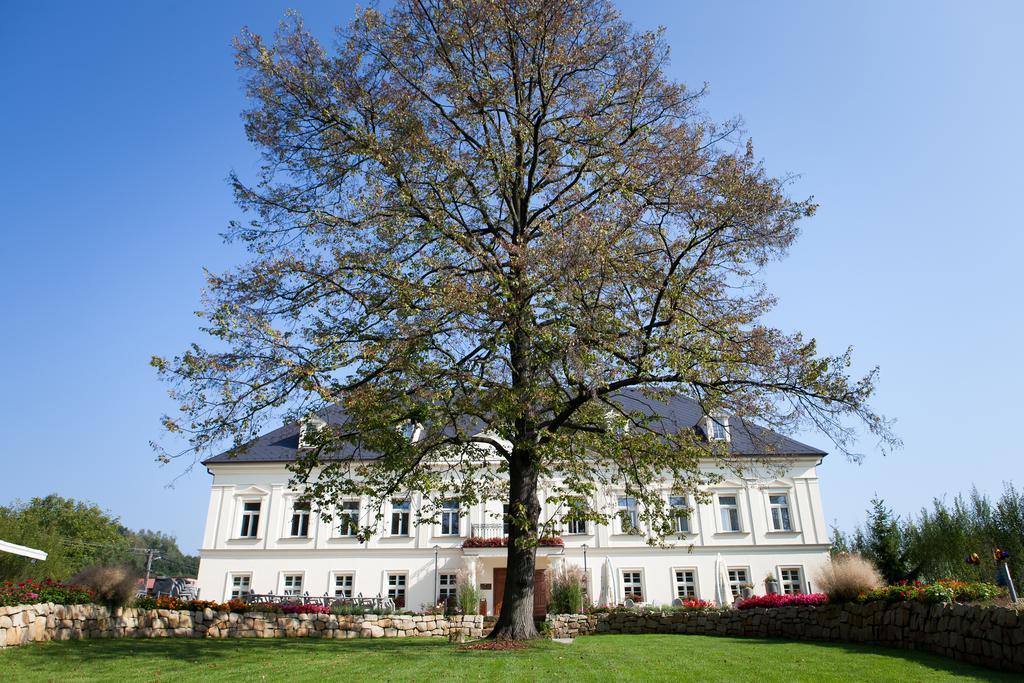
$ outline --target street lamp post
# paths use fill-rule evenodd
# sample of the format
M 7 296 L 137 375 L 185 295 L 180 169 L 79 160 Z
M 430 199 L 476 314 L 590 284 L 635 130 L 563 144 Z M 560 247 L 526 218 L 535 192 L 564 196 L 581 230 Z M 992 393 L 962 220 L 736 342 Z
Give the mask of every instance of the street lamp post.
M 586 597 L 586 601 L 589 605 L 590 601 L 589 594 L 589 574 L 587 564 L 587 551 L 588 547 L 586 543 L 582 544 L 584 568 L 584 593 Z
M 438 603 L 438 557 L 439 545 L 433 545 L 434 553 L 434 606 L 436 607 Z

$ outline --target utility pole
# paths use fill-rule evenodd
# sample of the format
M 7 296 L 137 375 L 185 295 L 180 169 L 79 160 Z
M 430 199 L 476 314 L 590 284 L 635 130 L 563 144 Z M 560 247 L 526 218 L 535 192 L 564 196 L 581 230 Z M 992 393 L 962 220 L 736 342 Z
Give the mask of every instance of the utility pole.
M 143 592 L 148 594 L 148 581 L 150 577 L 152 561 L 159 558 L 157 549 L 149 548 L 145 550 L 147 555 L 146 572 L 143 588 Z

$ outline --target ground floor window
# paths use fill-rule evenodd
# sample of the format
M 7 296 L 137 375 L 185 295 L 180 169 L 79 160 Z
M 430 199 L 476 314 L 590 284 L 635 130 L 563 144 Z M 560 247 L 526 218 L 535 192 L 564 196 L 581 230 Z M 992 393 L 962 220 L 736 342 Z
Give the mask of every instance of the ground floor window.
M 230 599 L 243 598 L 251 591 L 251 574 L 232 574 L 230 582 Z
M 438 601 L 446 605 L 453 604 L 456 598 L 457 586 L 457 573 L 440 573 L 438 576 Z
M 749 578 L 749 572 L 747 568 L 729 568 L 728 571 L 729 586 L 733 597 L 738 597 L 741 593 L 741 588 L 750 583 Z
M 799 594 L 803 592 L 801 570 L 795 567 L 790 567 L 780 569 L 781 586 L 783 594 Z
M 353 598 L 354 575 L 350 573 L 339 572 L 334 574 L 334 596 L 337 598 Z
M 678 569 L 674 571 L 674 577 L 676 596 L 681 599 L 692 599 L 697 597 L 695 574 L 695 570 L 691 569 Z
M 303 574 L 284 574 L 282 584 L 282 594 L 288 596 L 298 596 L 302 594 L 303 590 Z
M 644 594 L 642 576 L 642 572 L 638 570 L 623 570 L 622 575 L 623 595 L 624 599 L 630 599 L 636 602 L 644 602 Z
M 406 573 L 389 573 L 387 576 L 387 597 L 393 599 L 397 608 L 404 608 L 406 595 L 407 577 Z

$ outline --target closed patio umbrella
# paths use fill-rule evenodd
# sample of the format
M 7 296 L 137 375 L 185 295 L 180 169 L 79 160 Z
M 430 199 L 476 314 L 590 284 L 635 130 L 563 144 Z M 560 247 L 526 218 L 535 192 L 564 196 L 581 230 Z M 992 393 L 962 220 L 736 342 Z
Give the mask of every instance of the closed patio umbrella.
M 613 575 L 610 557 L 606 557 L 601 569 L 601 587 L 599 597 L 599 605 L 604 606 L 609 606 L 614 604 L 616 595 L 613 583 Z
M 722 559 L 721 554 L 717 554 L 716 561 L 716 596 L 718 604 L 723 607 L 732 605 L 733 601 L 731 590 L 729 585 L 728 572 L 726 565 Z

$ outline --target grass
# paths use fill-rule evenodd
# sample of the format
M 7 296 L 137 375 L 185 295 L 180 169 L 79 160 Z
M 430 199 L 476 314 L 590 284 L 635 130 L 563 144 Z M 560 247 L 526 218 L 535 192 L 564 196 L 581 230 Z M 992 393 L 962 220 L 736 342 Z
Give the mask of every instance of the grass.
M 104 681 L 165 680 L 169 681 L 328 680 L 421 681 L 444 680 L 557 680 L 571 674 L 573 682 L 614 680 L 733 681 L 891 680 L 895 681 L 1020 680 L 1012 676 L 967 665 L 935 655 L 849 644 L 815 643 L 682 635 L 606 635 L 581 638 L 569 645 L 543 641 L 532 643 L 526 651 L 495 652 L 462 650 L 439 639 L 335 640 L 186 640 L 96 640 L 31 644 L 0 651 L 0 670 L 7 681 Z

